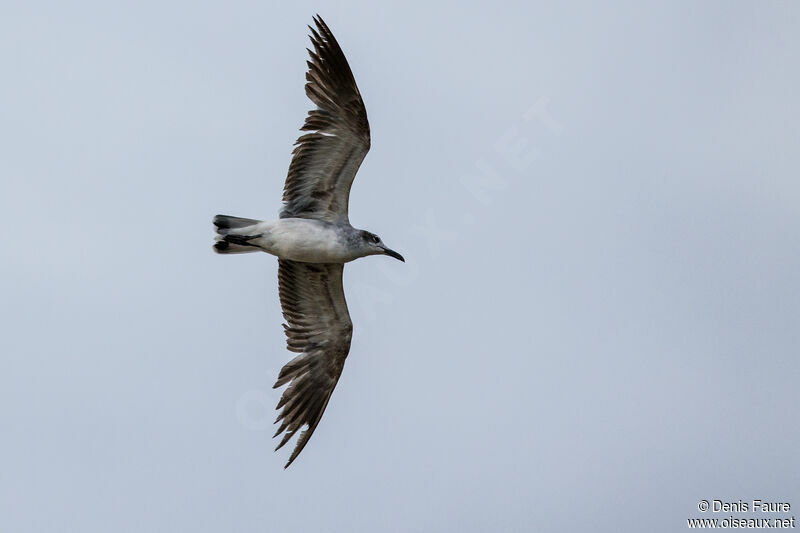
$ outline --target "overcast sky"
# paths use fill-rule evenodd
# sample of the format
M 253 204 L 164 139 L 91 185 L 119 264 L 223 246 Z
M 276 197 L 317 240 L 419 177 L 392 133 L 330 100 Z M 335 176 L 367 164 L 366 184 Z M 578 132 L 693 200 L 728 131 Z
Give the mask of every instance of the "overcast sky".
M 688 517 L 729 515 L 697 512 L 699 499 L 789 501 L 800 516 L 799 350 L 800 340 L 800 7 L 788 2 L 465 3 L 287 2 L 11 2 L 0 4 L 0 250 L 0 356 L 0 530 L 9 532 L 572 531 L 683 531 Z M 317 432 L 292 467 L 283 470 L 290 448 L 273 453 L 273 409 L 281 393 L 271 388 L 280 367 L 288 360 L 277 293 L 277 260 L 267 255 L 218 256 L 212 252 L 212 217 L 219 213 L 266 219 L 276 218 L 291 148 L 309 105 L 303 92 L 307 25 L 317 11 L 326 19 L 349 59 L 369 113 L 373 144 L 352 189 L 350 221 L 378 234 L 408 262 L 375 256 L 346 265 L 344 282 L 355 330 L 348 363 Z

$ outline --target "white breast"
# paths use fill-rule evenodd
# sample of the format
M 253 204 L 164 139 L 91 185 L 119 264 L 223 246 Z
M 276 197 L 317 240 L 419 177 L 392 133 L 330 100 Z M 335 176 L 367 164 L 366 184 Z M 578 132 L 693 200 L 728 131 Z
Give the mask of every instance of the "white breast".
M 259 224 L 259 230 L 263 236 L 250 242 L 257 245 L 267 252 L 283 259 L 306 262 L 333 263 L 339 263 L 352 260 L 345 244 L 341 239 L 334 226 L 324 222 L 316 220 L 297 218 L 287 218 Z

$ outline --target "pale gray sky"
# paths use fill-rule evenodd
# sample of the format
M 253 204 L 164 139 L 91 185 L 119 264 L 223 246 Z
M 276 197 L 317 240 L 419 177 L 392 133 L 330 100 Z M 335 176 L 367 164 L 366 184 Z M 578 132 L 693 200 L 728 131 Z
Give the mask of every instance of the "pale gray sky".
M 799 510 L 800 252 L 800 10 L 793 2 L 511 3 L 418 2 L 389 7 L 372 2 L 125 2 L 12 2 L 0 5 L 0 208 L 3 214 L 0 403 L 0 530 L 17 532 L 592 531 L 681 531 L 697 512 L 699 499 L 788 501 Z M 272 453 L 276 371 L 290 358 L 283 341 L 274 257 L 214 255 L 211 217 L 217 213 L 275 218 L 291 149 L 309 104 L 303 93 L 307 25 L 317 11 L 327 20 L 350 61 L 369 113 L 374 144 L 353 186 L 350 220 L 379 234 L 408 261 L 371 257 L 346 266 L 345 283 L 355 330 L 351 354 L 321 425 L 296 464 L 282 470 L 290 450 Z

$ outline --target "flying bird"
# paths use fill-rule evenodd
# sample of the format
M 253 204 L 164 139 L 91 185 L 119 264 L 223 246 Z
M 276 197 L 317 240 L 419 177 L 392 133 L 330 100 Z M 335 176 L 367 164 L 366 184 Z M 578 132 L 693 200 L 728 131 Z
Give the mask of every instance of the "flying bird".
M 317 107 L 309 111 L 301 130 L 305 132 L 296 142 L 283 191 L 283 205 L 278 221 L 264 221 L 217 214 L 213 220 L 217 232 L 214 248 L 220 255 L 263 251 L 278 257 L 278 284 L 288 350 L 297 353 L 280 371 L 274 388 L 287 385 L 277 405 L 279 426 L 273 438 L 283 434 L 276 450 L 280 449 L 305 426 L 284 469 L 288 467 L 305 447 L 320 421 L 341 374 L 350 347 L 353 328 L 346 303 L 342 280 L 344 263 L 370 255 L 387 255 L 404 262 L 404 257 L 387 247 L 374 233 L 352 227 L 348 217 L 349 192 L 355 176 L 370 147 L 370 131 L 365 106 L 346 58 L 326 23 L 317 15 L 314 19 L 316 29 L 309 26 L 312 45 L 304 92 Z

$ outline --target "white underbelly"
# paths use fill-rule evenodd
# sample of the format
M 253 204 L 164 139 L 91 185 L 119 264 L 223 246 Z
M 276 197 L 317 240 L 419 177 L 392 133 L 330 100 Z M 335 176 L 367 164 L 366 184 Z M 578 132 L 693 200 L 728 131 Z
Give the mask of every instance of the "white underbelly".
M 288 218 L 270 222 L 264 222 L 260 224 L 263 236 L 250 242 L 257 245 L 265 251 L 282 259 L 305 262 L 330 263 L 342 263 L 352 260 L 345 244 L 334 226 L 317 220 L 293 218 Z

